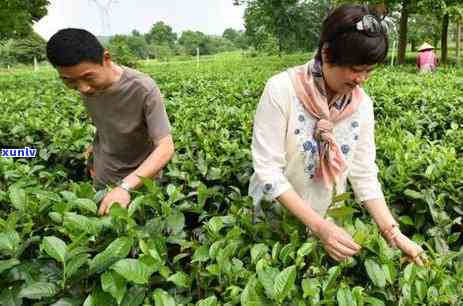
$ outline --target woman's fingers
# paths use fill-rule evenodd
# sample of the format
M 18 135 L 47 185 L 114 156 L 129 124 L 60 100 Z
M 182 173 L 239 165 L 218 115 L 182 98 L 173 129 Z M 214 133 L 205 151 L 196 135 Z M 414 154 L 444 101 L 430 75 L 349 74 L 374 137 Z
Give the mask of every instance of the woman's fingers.
M 325 240 L 323 241 L 326 250 L 330 252 L 330 256 L 334 258 L 335 260 L 340 261 L 344 260 L 347 257 L 352 257 L 360 251 L 361 247 L 356 243 L 354 241 L 350 235 L 342 229 L 331 223 L 331 233 L 325 236 Z
M 425 254 L 423 249 L 418 245 L 416 245 L 416 254 L 415 254 L 412 259 L 417 265 L 424 266 L 426 262 L 427 264 L 427 259 L 426 254 Z
M 344 256 L 339 252 L 336 250 L 332 248 L 328 248 L 330 249 L 327 249 L 328 254 L 334 259 L 339 262 L 345 259 L 345 256 Z
M 426 262 L 424 254 L 420 254 L 414 257 L 409 255 L 403 258 L 405 259 L 404 262 L 410 262 L 415 263 L 415 264 L 420 266 L 424 266 Z
M 425 265 L 429 264 L 430 262 L 430 261 L 425 252 L 423 250 L 423 252 L 420 256 L 420 258 L 424 264 Z
M 323 241 L 326 250 L 330 257 L 339 262 L 355 255 L 361 250 L 361 246 L 357 244 L 347 232 L 335 225 L 328 227 L 330 229 L 325 233 Z M 397 245 L 407 256 L 410 261 L 420 266 L 424 266 L 428 261 L 423 249 L 404 235 L 401 233 L 394 239 Z
M 108 207 L 107 203 L 104 203 L 102 202 L 99 207 L 98 214 L 100 215 L 104 215 L 107 209 L 107 205 Z
M 418 255 L 415 259 L 414 261 L 417 265 L 422 266 L 424 266 L 424 263 L 420 257 L 420 255 Z
M 331 248 L 338 252 L 339 253 L 344 257 L 350 257 L 355 255 L 359 251 L 350 248 L 344 245 L 343 245 L 341 241 L 337 241 L 331 244 Z
M 355 242 L 347 233 L 346 234 L 340 235 L 337 239 L 344 247 L 348 248 L 354 252 L 354 254 L 358 253 L 360 251 L 361 247 L 361 246 L 356 243 Z
M 357 254 L 359 250 L 360 249 L 354 249 L 355 246 L 351 244 L 347 238 L 343 238 L 335 237 L 337 238 L 333 238 L 325 244 L 325 248 L 333 255 L 332 257 L 339 261 L 343 260 L 347 257 L 351 257 Z
M 411 261 L 420 266 L 424 266 L 428 261 L 427 257 L 424 251 L 421 246 L 420 246 L 406 236 L 401 233 L 399 237 L 396 239 L 397 245 L 407 256 L 410 262 Z

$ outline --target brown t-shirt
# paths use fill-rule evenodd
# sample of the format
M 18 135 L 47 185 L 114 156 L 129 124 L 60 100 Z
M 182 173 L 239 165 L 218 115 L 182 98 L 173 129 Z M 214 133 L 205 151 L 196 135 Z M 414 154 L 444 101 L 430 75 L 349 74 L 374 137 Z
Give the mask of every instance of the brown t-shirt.
M 82 95 L 85 106 L 96 128 L 96 136 L 93 144 L 95 177 L 94 184 L 97 188 L 102 188 L 106 185 L 117 183 L 137 168 L 155 148 L 159 140 L 170 134 L 170 125 L 161 94 L 155 82 L 148 76 L 130 68 L 123 67 L 123 73 L 119 81 L 111 85 L 108 89 L 90 96 Z

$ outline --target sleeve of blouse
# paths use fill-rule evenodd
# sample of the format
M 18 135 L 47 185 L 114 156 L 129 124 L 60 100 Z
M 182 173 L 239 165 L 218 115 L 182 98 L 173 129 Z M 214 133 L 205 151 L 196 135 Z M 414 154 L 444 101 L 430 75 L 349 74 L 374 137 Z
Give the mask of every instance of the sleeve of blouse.
M 288 101 L 284 101 L 279 94 L 278 84 L 273 77 L 267 83 L 257 108 L 254 121 L 252 144 L 252 155 L 256 181 L 254 189 L 254 197 L 258 193 L 257 198 L 264 198 L 268 200 L 274 199 L 282 194 L 292 188 L 284 173 L 286 166 L 286 151 L 285 147 L 288 116 L 287 105 Z
M 366 117 L 361 124 L 359 138 L 359 142 L 357 145 L 350 170 L 348 174 L 348 178 L 352 186 L 356 199 L 361 203 L 368 200 L 385 198 L 384 197 L 378 177 L 379 170 L 375 161 L 376 157 L 376 149 L 374 135 L 374 114 L 371 100 L 369 98 L 364 102 L 368 105 L 365 109 L 366 113 Z

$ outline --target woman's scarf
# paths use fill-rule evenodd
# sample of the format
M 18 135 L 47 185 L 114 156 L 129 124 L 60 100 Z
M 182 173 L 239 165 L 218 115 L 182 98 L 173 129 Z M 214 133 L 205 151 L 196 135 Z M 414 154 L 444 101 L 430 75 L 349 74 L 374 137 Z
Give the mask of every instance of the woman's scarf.
M 314 137 L 318 144 L 319 152 L 320 162 L 315 172 L 315 177 L 323 180 L 325 186 L 330 189 L 347 166 L 346 162 L 333 134 L 333 128 L 336 123 L 349 116 L 356 111 L 362 101 L 360 88 L 357 86 L 348 94 L 335 96 L 331 101 L 327 101 L 327 97 L 325 83 L 320 62 L 314 60 L 305 65 L 295 67 L 288 70 L 292 84 L 293 84 L 297 97 L 305 109 L 317 120 Z

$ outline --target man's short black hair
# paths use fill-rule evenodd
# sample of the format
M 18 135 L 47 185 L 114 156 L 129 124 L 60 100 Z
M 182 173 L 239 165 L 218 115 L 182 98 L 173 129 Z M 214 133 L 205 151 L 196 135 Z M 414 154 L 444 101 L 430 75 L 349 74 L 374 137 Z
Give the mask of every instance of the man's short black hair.
M 54 34 L 47 43 L 46 51 L 48 60 L 54 67 L 61 66 L 65 67 L 72 66 L 85 62 L 90 62 L 102 65 L 103 61 L 104 48 L 95 36 L 89 32 L 83 29 L 67 28 L 68 29 L 63 29 Z
M 325 46 L 326 61 L 331 64 L 339 66 L 371 65 L 383 62 L 387 56 L 388 50 L 388 41 L 387 32 L 372 35 L 356 29 L 355 25 L 366 15 L 373 15 L 380 23 L 380 18 L 375 12 L 370 10 L 367 6 L 346 4 L 339 7 L 330 12 L 323 22 L 320 38 L 319 47 L 316 56 L 317 60 L 322 61 L 322 51 Z

